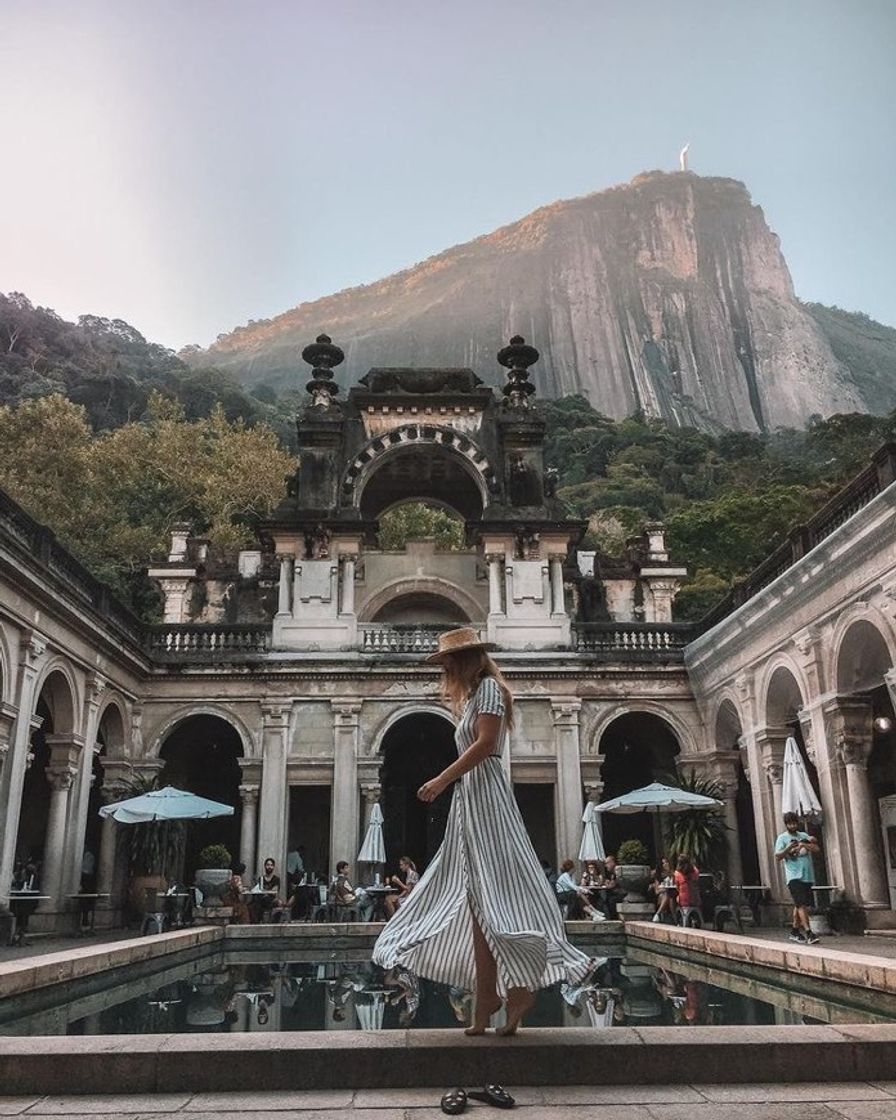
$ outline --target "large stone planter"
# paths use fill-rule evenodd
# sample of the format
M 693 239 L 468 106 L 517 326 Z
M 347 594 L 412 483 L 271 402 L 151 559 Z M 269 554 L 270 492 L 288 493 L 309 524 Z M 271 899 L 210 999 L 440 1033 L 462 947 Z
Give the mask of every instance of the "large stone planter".
M 646 865 L 618 865 L 616 869 L 617 880 L 621 888 L 625 889 L 627 893 L 624 902 L 629 903 L 643 903 L 648 901 L 646 892 L 651 874 L 651 868 Z
M 227 869 L 209 868 L 195 871 L 195 884 L 203 894 L 203 907 L 218 907 L 223 905 L 222 899 L 223 893 L 231 877 L 231 872 Z

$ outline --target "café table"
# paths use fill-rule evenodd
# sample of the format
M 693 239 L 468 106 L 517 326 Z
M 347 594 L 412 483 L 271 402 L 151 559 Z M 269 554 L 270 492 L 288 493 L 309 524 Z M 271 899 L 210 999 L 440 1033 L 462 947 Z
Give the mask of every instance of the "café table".
M 112 896 L 108 893 L 78 892 L 67 896 L 79 903 L 80 929 L 82 933 L 93 933 L 95 929 L 95 911 L 97 901 L 102 898 L 107 900 Z
M 27 945 L 26 936 L 29 916 L 33 913 L 37 903 L 50 900 L 50 896 L 44 896 L 36 891 L 21 890 L 9 892 L 9 905 L 15 919 L 14 931 L 11 937 L 10 945 Z
M 363 887 L 369 897 L 373 898 L 374 906 L 370 921 L 384 921 L 388 918 L 385 909 L 385 900 L 390 895 L 398 894 L 398 889 L 388 885 L 375 885 Z
M 171 928 L 182 928 L 186 925 L 184 917 L 188 902 L 192 897 L 192 891 L 171 891 L 159 896 L 164 904 L 166 917 Z
M 817 935 L 827 936 L 833 933 L 830 923 L 830 909 L 834 893 L 843 889 L 837 885 L 812 884 L 812 889 L 814 901 L 813 913 L 810 917 L 810 926 Z
M 247 888 L 241 891 L 241 896 L 249 907 L 250 922 L 258 925 L 266 910 L 270 910 L 279 895 L 278 890 L 272 890 L 252 888 Z M 256 921 L 255 917 L 256 913 L 258 917 Z M 258 905 L 253 905 L 253 901 Z
M 767 885 L 732 885 L 731 889 L 739 899 L 738 905 L 742 901 L 748 905 L 752 913 L 754 925 L 758 929 L 761 925 L 760 907 L 769 889 Z

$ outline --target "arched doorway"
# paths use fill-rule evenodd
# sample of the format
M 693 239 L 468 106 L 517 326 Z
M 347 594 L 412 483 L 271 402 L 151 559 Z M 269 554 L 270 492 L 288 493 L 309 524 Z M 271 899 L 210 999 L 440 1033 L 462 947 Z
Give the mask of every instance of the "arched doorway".
M 720 706 L 716 717 L 715 742 L 718 751 L 737 752 L 738 756 L 735 766 L 736 787 L 735 806 L 740 856 L 741 881 L 745 884 L 760 884 L 761 878 L 752 792 L 746 774 L 741 746 L 742 728 L 740 718 L 735 705 L 727 698 Z
M 233 816 L 190 822 L 187 831 L 184 874 L 189 882 L 196 870 L 199 852 L 208 844 L 219 843 L 226 845 L 234 863 L 238 860 L 241 811 L 239 791 L 241 772 L 239 760 L 243 754 L 241 738 L 232 725 L 218 715 L 200 714 L 184 718 L 167 736 L 160 750 L 160 757 L 166 762 L 160 776 L 160 785 L 171 785 L 235 807 Z
M 384 820 L 384 835 L 388 867 L 395 868 L 401 855 L 411 856 L 420 872 L 425 868 L 443 840 L 453 790 L 448 790 L 434 802 L 426 804 L 417 799 L 416 794 L 421 785 L 438 774 L 457 757 L 453 725 L 447 718 L 432 712 L 415 712 L 401 718 L 386 731 L 381 748 L 383 759 L 380 775 Z
M 459 607 L 445 596 L 423 592 L 417 593 L 411 592 L 396 597 L 376 612 L 372 622 L 398 626 L 405 625 L 433 625 L 456 626 L 469 625 L 470 620 Z
M 74 732 L 74 702 L 69 682 L 61 671 L 56 670 L 49 674 L 40 691 L 35 709 L 40 725 L 32 730 L 30 741 L 29 760 L 24 779 L 16 851 L 16 863 L 31 860 L 37 864 L 41 883 L 47 859 L 46 839 L 52 788 L 46 772 L 52 761 L 50 745 L 53 736 L 70 735 Z
M 604 759 L 601 774 L 604 786 L 601 801 L 606 801 L 654 782 L 675 782 L 677 773 L 676 759 L 680 751 L 680 744 L 670 725 L 659 716 L 645 712 L 629 712 L 614 719 L 604 731 L 600 739 L 599 750 Z M 640 839 L 654 858 L 656 855 L 654 818 L 646 812 L 628 815 L 602 814 L 602 821 L 606 852 L 614 852 L 625 839 Z

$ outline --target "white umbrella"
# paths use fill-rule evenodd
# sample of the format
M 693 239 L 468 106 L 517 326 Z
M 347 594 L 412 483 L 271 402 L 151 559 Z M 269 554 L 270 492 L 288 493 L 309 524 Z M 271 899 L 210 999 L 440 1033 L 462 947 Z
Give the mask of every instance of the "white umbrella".
M 597 807 L 591 800 L 587 802 L 582 819 L 584 826 L 583 835 L 578 855 L 579 861 L 602 861 L 606 858 Z
M 803 818 L 807 816 L 821 814 L 821 805 L 813 789 L 801 754 L 795 739 L 789 736 L 786 741 L 784 757 L 782 798 L 781 807 L 784 814 L 792 812 Z
M 383 1023 L 387 992 L 383 990 L 374 990 L 368 989 L 357 994 L 355 1000 L 355 1007 L 360 1028 L 367 1031 L 383 1029 Z
M 600 813 L 609 813 L 630 814 L 644 811 L 655 812 L 682 812 L 697 809 L 722 809 L 722 803 L 714 798 L 658 783 L 653 783 L 597 805 L 595 810 Z
M 386 863 L 386 857 L 383 833 L 383 815 L 379 803 L 375 803 L 372 807 L 370 821 L 362 846 L 357 858 L 358 863 L 382 864 Z
M 99 811 L 102 818 L 111 817 L 121 824 L 134 824 L 155 821 L 163 821 L 201 819 L 234 815 L 233 806 L 213 801 L 183 790 L 168 786 L 160 790 L 156 790 L 101 807 Z

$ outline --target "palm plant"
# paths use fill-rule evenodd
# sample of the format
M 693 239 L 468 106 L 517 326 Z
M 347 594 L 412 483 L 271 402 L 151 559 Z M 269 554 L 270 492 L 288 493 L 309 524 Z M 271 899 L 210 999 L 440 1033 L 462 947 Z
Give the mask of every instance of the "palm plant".
M 698 867 L 707 870 L 722 870 L 725 864 L 729 830 L 721 810 L 705 810 L 692 809 L 670 815 L 666 821 L 669 855 L 673 860 L 686 853 Z M 720 782 L 690 773 L 679 777 L 672 783 L 689 792 L 721 800 L 723 790 Z
M 143 822 L 126 826 L 123 833 L 131 876 L 138 876 L 160 874 L 167 875 L 176 870 L 182 857 L 186 836 L 186 821 L 159 820 Z M 140 796 L 160 788 L 157 776 L 133 771 L 131 776 L 119 783 L 123 799 Z

